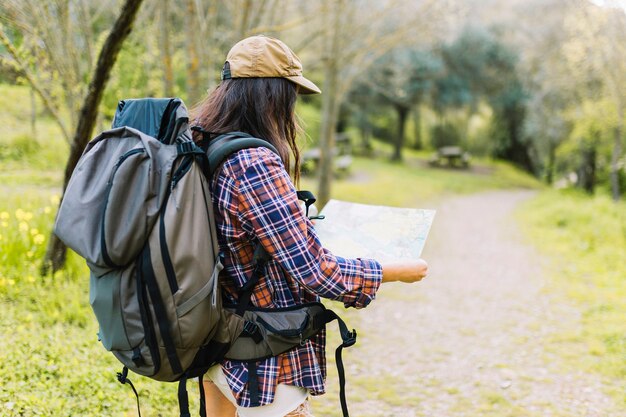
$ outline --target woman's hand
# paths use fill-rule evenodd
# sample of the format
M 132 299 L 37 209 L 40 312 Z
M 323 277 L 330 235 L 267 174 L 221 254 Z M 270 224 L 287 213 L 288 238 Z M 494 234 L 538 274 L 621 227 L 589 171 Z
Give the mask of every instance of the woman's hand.
M 386 264 L 382 264 L 383 272 L 382 282 L 400 282 L 411 283 L 420 281 L 428 274 L 428 264 L 423 259 L 419 259 L 416 261 L 409 261 L 400 263 Z

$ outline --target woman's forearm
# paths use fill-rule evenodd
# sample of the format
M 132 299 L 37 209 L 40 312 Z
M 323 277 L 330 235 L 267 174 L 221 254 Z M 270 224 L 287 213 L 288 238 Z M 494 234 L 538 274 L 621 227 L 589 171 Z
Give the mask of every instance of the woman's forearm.
M 396 263 L 382 264 L 383 272 L 382 282 L 403 282 L 410 283 L 422 280 L 428 274 L 428 264 L 422 259 L 415 261 Z

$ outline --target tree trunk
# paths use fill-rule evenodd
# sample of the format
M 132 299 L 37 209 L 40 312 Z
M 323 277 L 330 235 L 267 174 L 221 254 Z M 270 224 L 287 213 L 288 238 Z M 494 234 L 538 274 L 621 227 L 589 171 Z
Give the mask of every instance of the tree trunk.
M 371 142 L 372 128 L 368 123 L 364 123 L 360 125 L 361 147 L 362 156 L 363 155 L 368 157 L 372 155 L 373 147 Z
M 31 86 L 30 92 L 31 114 L 31 118 L 30 122 L 31 128 L 31 133 L 32 139 L 36 140 L 37 138 L 36 125 L 36 118 L 37 114 L 36 101 L 35 92 L 33 88 Z
M 252 0 L 244 0 L 242 7 L 240 11 L 241 12 L 240 19 L 238 23 L 238 32 L 237 30 L 238 40 L 243 39 L 246 35 L 248 27 L 248 21 L 251 14 L 252 4 Z
M 619 160 L 622 154 L 622 124 L 620 121 L 619 125 L 615 128 L 614 135 L 614 143 L 613 147 L 611 160 L 610 179 L 611 185 L 612 197 L 614 201 L 618 201 L 620 198 L 620 179 L 619 172 L 620 168 L 619 164 Z
M 90 138 L 97 119 L 98 108 L 107 82 L 120 50 L 124 41 L 132 30 L 132 25 L 143 0 L 126 0 L 115 23 L 108 36 L 100 52 L 94 74 L 90 84 L 80 113 L 80 117 L 71 146 L 69 158 L 65 168 L 63 188 L 64 193 L 72 173 L 82 153 Z M 51 233 L 41 272 L 44 276 L 51 271 L 56 271 L 63 267 L 66 257 L 66 246 L 55 235 Z
M 337 77 L 336 65 L 329 64 L 325 71 L 325 78 L 323 86 L 324 95 L 322 105 L 322 111 L 320 131 L 320 149 L 319 172 L 319 185 L 317 199 L 320 209 L 328 202 L 331 196 L 331 185 L 333 174 L 335 141 L 335 128 L 337 120 L 337 99 L 336 95 Z
M 200 77 L 200 66 L 199 57 L 197 51 L 197 33 L 198 35 L 195 1 L 193 0 L 187 0 L 186 5 L 186 26 L 185 30 L 186 34 L 187 66 L 187 104 L 191 107 L 199 100 L 200 94 L 199 88 L 200 84 L 199 75 Z
M 339 98 L 338 83 L 339 33 L 339 22 L 341 5 L 327 0 L 325 5 L 328 13 L 333 13 L 327 19 L 326 36 L 327 40 L 324 61 L 324 73 L 323 96 L 321 115 L 320 138 L 319 185 L 317 198 L 320 210 L 329 201 L 331 194 L 331 185 L 333 173 L 333 150 L 335 146 L 335 134 L 339 108 L 338 104 Z M 331 8 L 334 3 L 335 9 Z
M 402 149 L 404 145 L 405 139 L 405 130 L 407 118 L 409 112 L 409 108 L 405 106 L 401 105 L 394 105 L 395 109 L 397 113 L 398 117 L 397 133 L 394 142 L 394 151 L 391 160 L 398 162 L 402 161 Z
M 422 149 L 423 145 L 422 141 L 421 122 L 421 111 L 419 103 L 414 106 L 413 110 L 414 132 L 414 142 L 413 147 L 418 150 Z
M 595 145 L 590 145 L 582 147 L 581 163 L 578 174 L 578 186 L 588 193 L 593 194 L 595 187 L 596 177 L 596 150 Z
M 172 97 L 174 93 L 174 80 L 172 62 L 172 57 L 170 45 L 169 14 L 169 7 L 168 7 L 170 0 L 160 0 L 159 3 L 160 10 L 159 17 L 160 22 L 159 37 L 159 46 L 163 71 L 163 92 L 166 97 Z
M 546 180 L 547 184 L 552 185 L 554 180 L 554 173 L 556 158 L 556 146 L 552 141 L 549 146 L 548 153 L 548 160 L 546 170 Z

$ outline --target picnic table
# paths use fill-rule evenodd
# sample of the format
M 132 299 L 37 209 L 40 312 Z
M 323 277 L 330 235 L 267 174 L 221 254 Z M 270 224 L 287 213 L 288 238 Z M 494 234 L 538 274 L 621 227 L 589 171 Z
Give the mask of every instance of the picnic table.
M 322 151 L 318 148 L 314 148 L 308 150 L 303 153 L 302 158 L 303 164 L 302 168 L 304 173 L 311 173 L 317 170 Z M 348 154 L 342 154 L 339 149 L 335 147 L 332 151 L 332 155 L 334 159 L 334 171 L 339 174 L 344 174 L 348 172 L 352 163 L 352 156 Z
M 456 146 L 445 146 L 438 149 L 436 153 L 429 162 L 433 166 L 442 166 L 467 168 L 469 165 L 470 155 L 460 147 Z

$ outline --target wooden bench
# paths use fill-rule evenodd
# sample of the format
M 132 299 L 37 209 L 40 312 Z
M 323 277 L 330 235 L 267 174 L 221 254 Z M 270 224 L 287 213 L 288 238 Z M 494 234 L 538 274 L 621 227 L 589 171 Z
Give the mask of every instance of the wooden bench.
M 468 168 L 469 166 L 470 156 L 468 152 L 463 151 L 461 147 L 455 146 L 446 146 L 438 149 L 435 155 L 429 160 L 429 164 L 433 166 L 442 166 Z
M 319 161 L 321 157 L 321 150 L 318 148 L 313 148 L 306 151 L 302 154 L 302 172 L 305 174 L 311 174 L 317 170 L 319 165 Z M 341 174 L 348 173 L 352 164 L 353 160 L 352 156 L 348 154 L 340 154 L 340 151 L 336 148 L 334 148 L 332 153 L 334 160 L 334 169 L 336 173 Z

